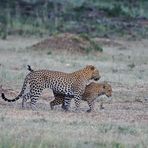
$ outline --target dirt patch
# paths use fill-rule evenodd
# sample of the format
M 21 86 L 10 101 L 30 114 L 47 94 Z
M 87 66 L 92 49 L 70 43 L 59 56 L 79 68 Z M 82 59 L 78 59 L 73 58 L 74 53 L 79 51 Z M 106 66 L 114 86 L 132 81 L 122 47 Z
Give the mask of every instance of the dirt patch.
M 78 53 L 85 54 L 89 52 L 102 52 L 103 49 L 94 41 L 92 40 L 87 36 L 79 36 L 75 34 L 65 33 L 57 35 L 55 35 L 43 40 L 43 41 L 37 43 L 30 47 L 33 49 L 37 50 L 41 50 L 48 49 L 52 52 L 55 51 L 61 52 L 59 51 L 65 51 L 71 53 Z

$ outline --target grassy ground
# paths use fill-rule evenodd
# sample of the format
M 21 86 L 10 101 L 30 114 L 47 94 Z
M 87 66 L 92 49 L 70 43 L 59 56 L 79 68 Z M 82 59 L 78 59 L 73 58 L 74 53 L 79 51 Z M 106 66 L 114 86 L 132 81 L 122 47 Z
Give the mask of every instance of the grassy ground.
M 4 148 L 13 147 L 23 148 L 34 147 L 64 147 L 62 148 L 71 147 L 75 148 L 78 147 L 113 147 L 122 148 L 127 147 L 146 148 L 148 144 L 148 126 L 147 128 L 148 120 L 148 101 L 145 100 L 148 99 L 148 85 L 147 81 L 148 69 L 148 44 L 147 40 L 135 41 L 113 40 L 101 39 L 97 38 L 95 39 L 97 43 L 102 44 L 103 48 L 103 53 L 90 54 L 86 55 L 78 55 L 61 52 L 64 54 L 51 53 L 46 49 L 35 51 L 24 47 L 28 47 L 41 40 L 37 38 L 23 38 L 16 36 L 9 36 L 7 40 L 0 40 L 0 92 L 5 92 L 8 97 L 13 97 L 17 95 L 21 88 L 25 76 L 28 72 L 26 69 L 26 65 L 30 64 L 35 69 L 43 68 L 68 72 L 76 70 L 81 68 L 88 64 L 92 64 L 99 68 L 102 76 L 101 81 L 107 81 L 112 85 L 113 91 L 113 95 L 111 103 L 103 96 L 105 110 L 99 110 L 99 99 L 96 103 L 95 112 L 89 114 L 85 112 L 88 108 L 86 102 L 81 103 L 81 113 L 75 113 L 74 108 L 74 104 L 72 101 L 71 111 L 67 113 L 63 112 L 59 106 L 55 110 L 51 111 L 48 103 L 53 99 L 53 95 L 51 91 L 45 90 L 42 95 L 40 100 L 38 102 L 38 111 L 24 110 L 21 109 L 21 100 L 14 103 L 10 103 L 0 100 L 0 147 Z

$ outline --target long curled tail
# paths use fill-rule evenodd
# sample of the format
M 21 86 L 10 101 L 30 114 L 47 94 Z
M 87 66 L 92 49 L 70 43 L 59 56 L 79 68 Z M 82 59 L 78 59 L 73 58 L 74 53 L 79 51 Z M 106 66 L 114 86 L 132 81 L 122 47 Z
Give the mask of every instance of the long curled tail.
M 29 64 L 28 66 L 27 64 L 27 70 L 31 71 L 29 72 L 34 72 L 34 71 Z
M 15 98 L 11 100 L 6 98 L 4 93 L 1 94 L 2 99 L 8 102 L 13 102 L 17 101 L 20 97 L 20 95 L 19 95 Z
M 20 96 L 21 98 L 22 96 L 23 95 L 25 90 L 27 86 L 27 78 L 26 78 L 23 84 L 23 86 L 21 91 L 17 97 L 13 99 L 10 99 L 6 98 L 4 93 L 1 94 L 2 99 L 8 102 L 14 102 L 18 100 L 19 100 Z

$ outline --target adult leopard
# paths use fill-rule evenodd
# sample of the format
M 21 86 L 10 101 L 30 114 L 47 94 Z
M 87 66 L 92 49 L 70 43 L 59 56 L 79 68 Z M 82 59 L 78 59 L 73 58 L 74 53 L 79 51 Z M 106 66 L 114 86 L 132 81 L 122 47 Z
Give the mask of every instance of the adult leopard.
M 82 100 L 84 101 L 88 101 L 87 102 L 89 106 L 91 108 L 86 111 L 89 112 L 90 112 L 94 110 L 94 105 L 95 101 L 99 96 L 104 95 L 105 95 L 110 98 L 112 95 L 112 89 L 111 85 L 106 82 L 98 83 L 92 82 L 90 83 L 86 86 L 85 91 L 82 96 Z M 62 108 L 66 108 L 64 106 L 64 101 L 65 95 L 63 94 L 54 93 L 55 100 L 54 98 L 54 100 L 50 102 L 50 106 L 52 110 L 53 109 L 55 105 L 59 105 L 62 104 Z M 28 70 L 31 72 L 35 71 L 30 67 L 32 66 L 28 65 Z M 103 102 L 101 102 L 100 106 L 100 110 L 101 109 L 105 108 L 103 106 Z M 72 98 L 74 96 L 68 96 Z
M 86 86 L 90 79 L 91 81 L 92 79 L 96 81 L 100 79 L 100 75 L 99 71 L 95 66 L 91 65 L 87 65 L 86 67 L 77 71 L 70 73 L 61 72 L 57 71 L 45 70 L 39 70 L 30 72 L 26 77 L 24 81 L 23 86 L 21 91 L 17 97 L 13 99 L 7 99 L 3 92 L 1 95 L 4 100 L 9 102 L 13 102 L 17 100 L 21 97 L 23 98 L 22 103 L 22 107 L 24 108 L 26 104 L 26 102 L 29 98 L 31 100 L 30 104 L 32 109 L 34 110 L 36 108 L 35 106 L 38 99 L 42 92 L 45 88 L 49 88 L 53 90 L 54 93 L 63 94 L 65 95 L 64 102 L 64 109 L 68 111 L 71 99 L 69 96 L 74 96 L 75 103 L 76 107 L 76 109 L 79 109 L 80 103 L 80 101 L 84 92 Z M 27 90 L 28 90 L 28 92 L 24 92 Z

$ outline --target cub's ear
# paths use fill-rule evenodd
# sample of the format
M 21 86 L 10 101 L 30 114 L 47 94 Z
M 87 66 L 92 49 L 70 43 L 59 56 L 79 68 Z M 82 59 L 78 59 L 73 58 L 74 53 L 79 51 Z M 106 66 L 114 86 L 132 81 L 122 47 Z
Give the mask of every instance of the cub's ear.
M 91 68 L 89 69 L 94 70 L 96 68 L 92 65 L 87 65 L 86 68 Z
M 103 89 L 107 88 L 106 87 L 106 84 L 103 84 Z

